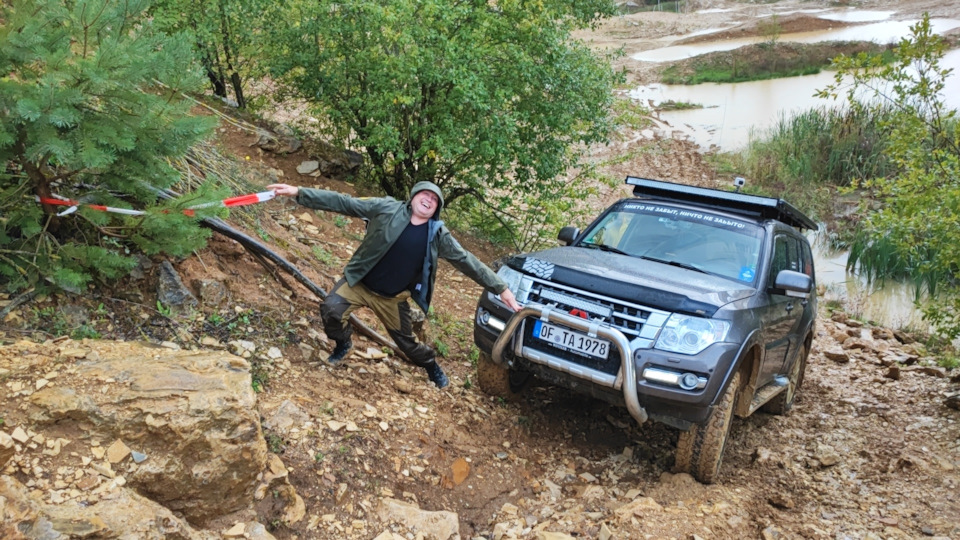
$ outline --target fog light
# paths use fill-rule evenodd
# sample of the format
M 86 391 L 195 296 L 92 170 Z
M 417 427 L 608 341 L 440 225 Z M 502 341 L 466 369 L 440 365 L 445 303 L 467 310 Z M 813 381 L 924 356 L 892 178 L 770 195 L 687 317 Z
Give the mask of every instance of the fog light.
M 699 383 L 699 377 L 692 373 L 684 373 L 680 379 L 679 386 L 685 390 L 689 390 L 693 389 L 697 387 Z
M 683 374 L 669 370 L 655 367 L 645 367 L 641 374 L 642 378 L 648 381 L 680 388 L 687 391 L 701 389 L 705 387 L 708 381 L 707 377 L 688 372 Z

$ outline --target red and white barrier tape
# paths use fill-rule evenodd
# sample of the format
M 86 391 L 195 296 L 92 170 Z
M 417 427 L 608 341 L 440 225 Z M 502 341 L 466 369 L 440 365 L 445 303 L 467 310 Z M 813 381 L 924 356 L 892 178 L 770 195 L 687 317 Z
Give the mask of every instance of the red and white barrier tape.
M 83 203 L 52 194 L 52 198 L 37 198 L 38 203 L 59 206 L 66 206 L 70 207 L 56 215 L 63 216 L 73 213 L 81 206 L 99 211 L 129 215 L 146 215 L 144 211 Z M 218 206 L 223 207 L 233 207 L 249 205 L 267 201 L 273 199 L 276 194 L 272 191 L 256 193 L 238 196 L 216 201 L 195 205 L 183 210 L 184 214 L 190 216 L 194 215 L 193 210 Z

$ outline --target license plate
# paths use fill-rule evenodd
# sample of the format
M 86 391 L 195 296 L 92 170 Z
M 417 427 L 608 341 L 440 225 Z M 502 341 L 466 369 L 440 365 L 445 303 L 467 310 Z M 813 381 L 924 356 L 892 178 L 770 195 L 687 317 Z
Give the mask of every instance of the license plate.
M 610 342 L 600 339 L 592 338 L 584 334 L 538 320 L 534 323 L 533 332 L 534 337 L 548 342 L 563 349 L 583 355 L 599 358 L 607 358 L 609 352 Z

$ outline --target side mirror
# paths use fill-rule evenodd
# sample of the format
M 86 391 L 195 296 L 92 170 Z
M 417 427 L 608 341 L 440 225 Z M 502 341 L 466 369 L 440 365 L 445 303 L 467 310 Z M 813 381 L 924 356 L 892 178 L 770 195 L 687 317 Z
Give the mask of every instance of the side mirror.
M 781 270 L 775 279 L 774 288 L 788 296 L 802 298 L 806 298 L 812 290 L 813 286 L 813 281 L 811 277 L 800 272 L 789 270 Z
M 568 246 L 573 243 L 573 242 L 579 234 L 580 232 L 579 228 L 572 226 L 568 226 L 562 228 L 559 232 L 557 238 L 566 245 Z

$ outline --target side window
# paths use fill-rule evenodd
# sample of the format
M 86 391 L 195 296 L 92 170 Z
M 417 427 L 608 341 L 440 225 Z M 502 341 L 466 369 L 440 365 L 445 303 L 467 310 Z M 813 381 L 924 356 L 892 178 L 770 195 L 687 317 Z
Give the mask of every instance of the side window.
M 783 270 L 804 271 L 801 263 L 799 242 L 794 238 L 783 235 L 778 235 L 775 239 L 773 256 L 769 278 L 769 282 L 772 286 L 779 272 Z
M 802 258 L 803 268 L 802 272 L 814 279 L 813 264 L 813 257 L 810 246 L 805 243 L 801 243 Z

